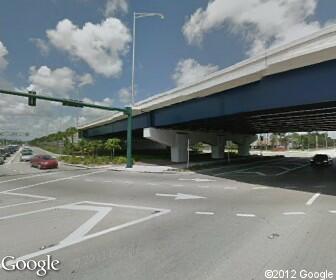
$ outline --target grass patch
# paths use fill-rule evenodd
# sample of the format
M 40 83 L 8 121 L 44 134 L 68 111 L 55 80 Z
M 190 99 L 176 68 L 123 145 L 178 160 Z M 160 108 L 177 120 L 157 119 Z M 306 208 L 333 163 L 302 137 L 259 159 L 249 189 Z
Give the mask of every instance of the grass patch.
M 66 163 L 72 164 L 91 165 L 98 165 L 115 164 L 117 165 L 126 164 L 127 160 L 126 157 L 121 156 L 117 156 L 113 158 L 106 156 L 88 157 L 90 156 L 81 157 L 83 156 L 60 156 L 59 159 L 60 160 Z

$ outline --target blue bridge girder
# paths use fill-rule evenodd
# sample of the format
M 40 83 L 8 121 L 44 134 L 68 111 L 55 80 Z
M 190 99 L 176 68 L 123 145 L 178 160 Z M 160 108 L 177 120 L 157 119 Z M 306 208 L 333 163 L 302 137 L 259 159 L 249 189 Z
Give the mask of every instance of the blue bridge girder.
M 171 128 L 185 130 L 220 131 L 251 134 L 267 132 L 275 132 L 314 131 L 318 130 L 323 131 L 336 130 L 336 59 L 325 62 L 265 77 L 259 81 L 204 97 L 193 99 L 141 114 L 134 117 L 134 131 L 149 127 L 164 128 Z M 110 135 L 125 133 L 127 126 L 127 120 L 120 120 L 115 122 L 96 127 L 85 129 L 83 131 L 85 137 L 106 137 Z

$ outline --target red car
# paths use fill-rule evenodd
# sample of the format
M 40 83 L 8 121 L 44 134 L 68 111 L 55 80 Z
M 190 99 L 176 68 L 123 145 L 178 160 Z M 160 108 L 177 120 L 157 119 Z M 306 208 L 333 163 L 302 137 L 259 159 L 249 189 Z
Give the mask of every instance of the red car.
M 35 155 L 31 161 L 31 167 L 36 167 L 40 169 L 45 169 L 58 168 L 58 161 L 53 157 L 49 155 Z

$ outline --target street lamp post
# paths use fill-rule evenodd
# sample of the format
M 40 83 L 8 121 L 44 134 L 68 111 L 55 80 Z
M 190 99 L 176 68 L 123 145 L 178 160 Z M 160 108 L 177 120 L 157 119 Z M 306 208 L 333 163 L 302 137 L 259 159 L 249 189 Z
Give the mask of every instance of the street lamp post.
M 131 105 L 134 106 L 135 98 L 135 93 L 134 89 L 135 85 L 135 45 L 136 27 L 136 19 L 147 17 L 157 16 L 161 18 L 162 19 L 164 19 L 164 15 L 160 13 L 140 13 L 134 12 L 133 17 L 133 44 L 132 63 L 132 75 L 131 94 Z

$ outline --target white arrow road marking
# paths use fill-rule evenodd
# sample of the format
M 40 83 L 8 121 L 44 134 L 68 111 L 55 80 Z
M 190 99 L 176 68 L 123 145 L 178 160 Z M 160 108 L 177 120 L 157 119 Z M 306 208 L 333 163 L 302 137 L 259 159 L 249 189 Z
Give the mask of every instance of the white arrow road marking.
M 212 179 L 198 178 L 189 179 L 183 178 L 179 178 L 180 181 L 187 181 L 202 182 L 214 182 L 217 181 Z
M 307 206 L 311 206 L 315 201 L 321 194 L 322 193 L 317 193 L 313 195 L 306 203 Z
M 112 210 L 112 207 L 100 207 L 96 206 L 78 205 L 70 205 L 66 206 L 60 207 L 61 209 L 78 210 L 97 211 L 97 213 L 88 220 L 72 233 L 61 242 L 62 243 L 67 244 L 75 241 L 83 237 L 95 226 Z
M 27 260 L 59 250 L 99 236 L 135 225 L 152 219 L 168 213 L 172 210 L 168 209 L 163 209 L 146 207 L 129 205 L 125 205 L 87 201 L 80 202 L 66 205 L 47 208 L 6 217 L 1 217 L 0 220 L 26 215 L 53 210 L 54 209 L 62 209 L 91 211 L 95 211 L 99 212 L 96 214 L 62 241 L 56 245 L 19 257 L 12 261 L 7 262 L 8 265 L 14 264 L 21 260 Z M 108 214 L 113 207 L 128 208 L 140 210 L 148 210 L 152 212 L 151 214 L 142 218 L 99 231 L 91 234 L 87 234 L 92 228 Z M 89 204 L 91 205 L 84 205 Z
M 180 193 L 174 194 L 168 194 L 156 193 L 156 196 L 163 197 L 175 197 L 175 200 L 180 200 L 197 199 L 205 199 L 206 197 L 199 196 L 187 194 Z

